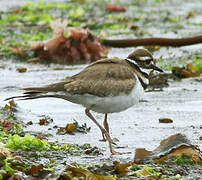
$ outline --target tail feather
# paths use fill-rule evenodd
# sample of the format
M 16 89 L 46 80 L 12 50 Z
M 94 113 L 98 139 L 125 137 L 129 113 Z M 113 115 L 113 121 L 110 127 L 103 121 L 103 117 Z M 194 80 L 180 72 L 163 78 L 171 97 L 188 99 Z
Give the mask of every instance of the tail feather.
M 26 95 L 30 94 L 28 95 L 39 94 L 43 92 L 35 91 L 26 91 L 28 92 L 24 92 L 23 94 L 28 94 Z
M 65 91 L 64 86 L 64 85 L 68 83 L 69 82 L 60 82 L 58 83 L 52 84 L 41 87 L 24 88 L 21 90 L 25 90 L 24 95 L 19 96 L 15 96 L 11 97 L 5 99 L 5 101 L 13 99 L 25 100 L 41 98 L 48 97 L 57 97 L 56 93 L 55 95 L 47 94 L 45 93 L 54 92 L 61 91 Z
M 30 99 L 34 99 L 39 98 L 45 96 L 41 94 L 43 93 L 35 92 L 25 92 L 24 95 L 17 96 L 13 96 L 5 99 L 4 101 L 7 101 L 13 99 L 23 100 Z
M 32 94 L 27 94 L 19 96 L 15 96 L 11 97 L 5 99 L 4 101 L 7 101 L 13 99 L 24 100 L 28 100 L 41 98 L 52 97 L 57 97 L 57 95 L 51 95 L 39 93 L 35 94 L 34 95 Z
M 29 95 L 23 95 L 19 96 L 15 96 L 11 97 L 5 99 L 4 101 L 6 101 L 14 99 L 23 99 L 29 97 Z

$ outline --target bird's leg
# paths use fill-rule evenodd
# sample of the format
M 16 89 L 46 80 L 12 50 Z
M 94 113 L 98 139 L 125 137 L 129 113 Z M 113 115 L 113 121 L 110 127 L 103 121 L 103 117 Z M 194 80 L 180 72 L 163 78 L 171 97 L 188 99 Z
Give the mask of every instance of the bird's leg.
M 112 141 L 110 136 L 108 132 L 106 132 L 108 131 L 104 129 L 96 120 L 92 115 L 89 110 L 90 109 L 86 109 L 85 112 L 88 117 L 97 125 L 106 138 L 106 140 L 107 140 L 109 144 L 110 152 L 113 154 L 121 154 L 113 150 L 112 145 L 113 141 Z
M 110 135 L 109 134 L 106 130 L 106 129 L 103 128 L 96 120 L 92 115 L 93 114 L 91 114 L 89 109 L 86 109 L 85 112 L 88 117 L 92 120 L 93 120 L 94 123 L 98 126 L 101 131 L 101 132 L 105 138 L 107 133 L 108 135 L 108 137 L 110 137 L 110 141 L 112 144 L 113 140 L 112 142 Z
M 103 124 L 105 129 L 108 133 L 109 135 L 109 126 L 107 120 L 107 114 L 105 114 L 104 120 Z M 103 140 L 104 141 L 106 141 L 106 139 L 103 133 L 102 132 Z M 112 143 L 115 145 L 118 145 L 113 141 L 112 139 Z
M 107 114 L 105 114 L 104 123 L 103 121 L 104 127 L 109 134 L 109 126 L 107 120 Z
M 107 114 L 105 114 L 104 120 L 103 124 L 105 129 L 108 133 L 109 135 L 109 126 L 107 120 Z M 104 138 L 99 141 L 106 141 L 106 139 L 104 133 L 102 131 L 102 136 Z

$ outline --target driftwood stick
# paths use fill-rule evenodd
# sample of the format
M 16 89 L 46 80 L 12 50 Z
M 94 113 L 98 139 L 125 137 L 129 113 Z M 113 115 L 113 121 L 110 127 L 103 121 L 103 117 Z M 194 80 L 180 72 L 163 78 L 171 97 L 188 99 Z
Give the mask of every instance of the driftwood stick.
M 175 47 L 179 46 L 183 46 L 195 44 L 202 43 L 202 35 L 193 37 L 179 38 L 151 38 L 133 39 L 127 39 L 115 40 L 103 39 L 102 43 L 106 46 L 119 47 L 127 47 L 142 46 L 151 45 L 168 46 L 175 46 Z

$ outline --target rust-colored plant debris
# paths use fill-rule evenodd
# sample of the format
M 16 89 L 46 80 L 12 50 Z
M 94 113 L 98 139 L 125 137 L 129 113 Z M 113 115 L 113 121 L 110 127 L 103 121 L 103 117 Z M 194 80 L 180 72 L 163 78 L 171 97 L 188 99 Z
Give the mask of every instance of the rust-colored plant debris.
M 34 177 L 43 177 L 46 173 L 47 175 L 49 171 L 45 169 L 44 170 L 43 164 L 34 165 L 34 163 L 29 170 L 28 174 L 32 175 Z
M 14 100 L 11 100 L 7 103 L 9 104 L 6 104 L 3 108 L 5 111 L 7 109 L 11 111 L 16 111 L 16 106 L 17 108 L 16 102 L 15 104 Z
M 148 45 L 143 47 L 147 49 L 150 51 L 156 51 L 160 49 L 162 47 L 158 45 L 152 45 L 154 46 L 150 45 Z
M 66 170 L 67 171 L 62 173 L 59 179 L 66 179 L 68 180 L 76 178 L 77 179 L 85 179 L 100 180 L 113 180 L 117 179 L 111 176 L 102 176 L 95 173 L 93 173 L 89 171 L 86 170 L 73 167 L 67 167 Z
M 160 118 L 159 121 L 159 123 L 173 123 L 173 120 L 168 118 Z
M 190 11 L 190 13 L 189 11 L 186 17 L 186 19 L 188 19 L 195 16 L 195 12 L 194 11 Z
M 106 10 L 109 11 L 116 11 L 114 12 L 126 11 L 126 7 L 125 6 L 121 6 L 114 4 L 109 4 L 107 5 L 106 6 Z
M 23 73 L 27 71 L 27 68 L 23 67 L 19 67 L 16 69 L 19 73 Z
M 47 61 L 54 61 L 60 63 L 72 64 L 87 63 L 98 60 L 99 59 L 103 57 L 106 57 L 108 53 L 108 50 L 104 47 L 100 43 L 98 38 L 94 35 L 87 29 L 85 29 L 78 27 L 72 28 L 74 27 L 67 27 L 66 28 L 67 22 L 63 22 L 56 20 L 58 21 L 53 21 L 51 22 L 51 26 L 54 30 L 54 34 L 53 39 L 49 40 L 45 42 L 38 42 L 32 43 L 31 48 L 40 59 L 42 61 L 46 60 Z
M 89 132 L 91 128 L 89 127 L 87 127 L 86 123 L 85 123 L 81 125 L 80 126 L 76 120 L 74 123 L 67 123 L 66 127 L 59 127 L 58 132 L 57 130 L 57 134 L 67 134 L 65 133 L 69 134 L 74 135 L 75 132 L 83 133 L 87 133 Z
M 173 67 L 172 69 L 172 73 L 176 76 L 180 78 L 196 77 L 201 75 L 202 73 L 202 67 L 200 67 L 197 71 L 197 68 L 191 64 L 187 64 L 186 66 L 180 67 Z
M 0 161 L 2 161 L 6 159 L 8 157 L 12 157 L 12 155 L 10 151 L 8 151 L 10 150 L 6 148 L 5 145 L 6 144 L 0 143 Z
M 39 125 L 47 125 L 51 123 L 52 121 L 53 123 L 53 119 L 49 118 L 51 117 L 46 116 L 42 118 L 39 120 Z
M 132 163 L 130 162 L 124 163 L 122 164 L 118 161 L 114 161 L 113 164 L 115 165 L 115 169 L 117 173 L 122 174 L 126 174 L 126 173 L 130 171 L 126 168 L 132 165 Z
M 27 55 L 25 53 L 22 49 L 16 48 L 12 50 L 12 52 L 21 56 L 24 57 Z
M 177 134 L 173 135 L 168 137 L 168 138 L 161 141 L 159 146 L 155 149 L 152 151 L 148 151 L 144 148 L 140 148 L 136 149 L 136 152 L 134 161 L 136 162 L 153 161 L 157 163 L 161 163 L 166 160 L 170 157 L 177 156 L 181 156 L 184 154 L 185 154 L 189 156 L 193 162 L 200 162 L 202 157 L 201 158 L 200 150 L 196 147 L 193 145 L 191 143 L 184 135 L 180 134 Z

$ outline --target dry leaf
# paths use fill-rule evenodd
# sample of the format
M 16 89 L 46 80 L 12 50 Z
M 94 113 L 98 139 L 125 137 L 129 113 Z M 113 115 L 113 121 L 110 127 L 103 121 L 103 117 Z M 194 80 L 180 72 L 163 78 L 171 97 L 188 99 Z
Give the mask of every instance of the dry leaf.
M 202 160 L 201 159 L 198 155 L 194 154 L 193 153 L 192 157 L 191 157 L 194 162 L 198 163 Z
M 59 127 L 58 131 L 57 129 L 57 134 L 63 135 L 66 134 L 66 130 L 65 127 Z M 56 126 L 56 128 L 57 128 L 57 127 Z
M 24 57 L 27 55 L 25 53 L 22 49 L 16 48 L 12 50 L 12 52 L 21 56 Z
M 141 169 L 143 170 L 136 171 L 136 173 L 141 173 L 142 176 L 151 176 L 153 174 L 151 173 L 147 170 L 145 169 Z
M 191 17 L 195 16 L 195 13 L 192 11 L 191 11 L 187 14 L 186 19 L 192 18 Z
M 106 10 L 109 11 L 117 11 L 115 12 L 120 11 L 126 11 L 126 7 L 124 6 L 119 6 L 115 4 L 110 4 L 106 5 Z
M 136 164 L 140 164 L 140 161 L 145 160 L 143 159 L 147 159 L 144 157 L 147 157 L 151 155 L 152 151 L 149 151 L 144 148 L 137 148 L 135 153 L 135 157 L 134 162 Z
M 27 71 L 27 68 L 21 67 L 20 67 L 16 69 L 18 72 L 23 73 Z
M 32 178 L 28 177 L 25 173 L 19 171 L 19 172 L 14 173 L 8 180 L 27 180 Z
M 47 125 L 52 122 L 53 122 L 53 119 L 47 116 L 42 116 L 44 117 L 39 120 L 39 125 Z
M 33 123 L 34 122 L 30 121 L 26 123 L 28 125 L 32 125 Z
M 58 132 L 57 130 L 57 134 L 65 134 L 67 133 L 72 135 L 73 134 L 76 132 L 82 133 L 86 133 L 85 134 L 89 132 L 91 128 L 89 127 L 87 127 L 86 123 L 85 123 L 81 125 L 80 126 L 76 120 L 73 120 L 76 122 L 72 123 L 69 123 L 65 126 L 67 127 L 59 127 Z
M 8 120 L 4 120 L 2 123 L 3 127 L 11 127 L 12 125 L 12 123 Z
M 40 119 L 39 121 L 39 125 L 45 125 L 47 122 L 47 120 L 43 118 L 44 119 Z
M 9 104 L 11 108 L 15 106 L 16 105 L 14 101 L 15 100 L 11 100 L 10 99 Z
M 187 64 L 186 67 L 173 67 L 172 69 L 172 73 L 176 76 L 180 78 L 196 77 L 201 75 L 202 73 L 202 67 L 200 67 L 197 71 L 196 68 L 191 64 Z
M 66 172 L 67 170 L 70 179 L 76 178 L 76 177 L 78 178 L 82 178 L 92 180 L 116 180 L 116 178 L 108 176 L 104 176 L 96 174 L 86 170 L 72 167 L 67 167 Z
M 131 166 L 131 163 L 126 163 L 120 164 L 120 163 L 116 161 L 112 163 L 116 164 L 115 165 L 115 169 L 118 173 L 122 174 L 126 174 L 129 170 L 128 171 L 127 167 Z
M 172 120 L 168 118 L 160 118 L 159 121 L 159 123 L 173 123 L 173 120 Z
M 76 127 L 77 126 L 73 123 L 69 123 L 71 124 L 67 124 L 65 130 L 66 128 L 66 132 L 70 134 L 72 134 Z
M 4 109 L 10 109 L 10 107 L 7 103 L 4 107 Z
M 40 173 L 43 169 L 43 165 L 41 164 L 37 165 L 32 165 L 30 170 L 30 174 L 34 176 L 39 176 Z
M 12 155 L 10 151 L 8 151 L 10 150 L 6 148 L 4 144 L 0 142 L 0 161 L 1 161 L 7 158 L 8 157 L 12 157 Z
M 196 71 L 195 65 L 194 67 L 192 64 L 187 64 L 186 66 L 186 70 L 191 73 L 197 72 Z
M 199 159 L 201 159 L 201 155 L 197 148 L 191 144 L 191 142 L 187 139 L 185 135 L 180 134 L 176 134 L 174 135 L 168 137 L 168 138 L 161 141 L 159 146 L 155 149 L 152 151 L 147 151 L 146 149 L 142 148 L 137 148 L 134 160 L 135 162 L 144 161 L 153 161 L 157 163 L 160 163 L 172 156 L 178 156 L 184 154 L 186 154 L 195 159 L 192 159 L 196 162 Z
M 40 58 L 33 58 L 28 60 L 29 63 L 34 63 L 32 64 L 40 62 Z
M 151 51 L 156 51 L 160 49 L 162 47 L 158 45 L 152 46 L 153 45 L 149 46 L 145 46 L 143 47 Z
M 16 105 L 14 101 L 15 100 L 11 100 L 7 103 L 9 104 L 7 104 L 2 108 L 5 109 L 10 109 L 8 110 L 13 111 L 14 109 L 17 110 L 15 109 Z

